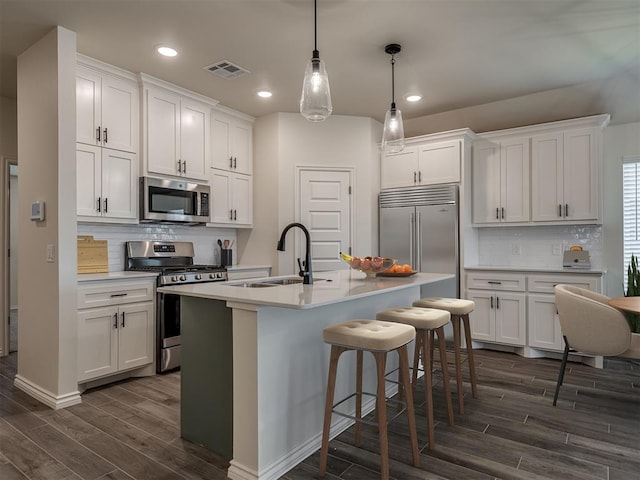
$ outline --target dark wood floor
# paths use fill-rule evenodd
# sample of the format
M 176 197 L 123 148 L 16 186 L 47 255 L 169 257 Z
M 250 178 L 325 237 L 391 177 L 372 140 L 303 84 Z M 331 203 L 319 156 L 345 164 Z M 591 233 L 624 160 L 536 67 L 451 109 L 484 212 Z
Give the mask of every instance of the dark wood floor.
M 448 426 L 441 396 L 442 384 L 436 384 L 436 447 L 427 449 L 424 409 L 418 408 L 418 434 L 421 450 L 421 468 L 412 467 L 405 420 L 400 418 L 390 425 L 391 476 L 398 480 L 429 479 L 524 479 L 629 480 L 640 479 L 640 364 L 616 359 L 607 361 L 603 371 L 571 362 L 557 407 L 550 406 L 560 361 L 544 359 L 524 359 L 513 354 L 478 350 L 479 399 L 466 398 L 466 415 L 455 415 L 456 426 Z M 15 354 L 0 360 L 0 479 L 150 479 L 224 479 L 228 462 L 179 437 L 179 373 L 126 381 L 84 393 L 82 404 L 58 411 L 50 410 L 12 386 L 16 369 Z M 331 443 L 328 479 L 378 479 L 377 434 L 369 426 L 360 449 L 353 447 L 353 431 L 349 429 Z M 287 480 L 316 479 L 319 456 L 316 452 L 283 478 Z M 418 390 L 416 400 L 421 403 L 424 395 Z

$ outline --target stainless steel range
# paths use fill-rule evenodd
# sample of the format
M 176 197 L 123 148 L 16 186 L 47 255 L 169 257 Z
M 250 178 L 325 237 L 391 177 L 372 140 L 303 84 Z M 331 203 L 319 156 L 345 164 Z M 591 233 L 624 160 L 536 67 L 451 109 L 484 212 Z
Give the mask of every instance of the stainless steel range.
M 192 283 L 215 282 L 226 281 L 228 277 L 225 267 L 217 265 L 195 265 L 193 261 L 194 253 L 193 243 L 189 242 L 134 241 L 125 243 L 125 270 L 134 270 L 155 271 L 159 273 L 157 285 L 161 286 Z M 157 293 L 156 320 L 157 342 L 156 346 L 157 372 L 161 373 L 179 367 L 181 362 L 180 311 L 180 295 Z

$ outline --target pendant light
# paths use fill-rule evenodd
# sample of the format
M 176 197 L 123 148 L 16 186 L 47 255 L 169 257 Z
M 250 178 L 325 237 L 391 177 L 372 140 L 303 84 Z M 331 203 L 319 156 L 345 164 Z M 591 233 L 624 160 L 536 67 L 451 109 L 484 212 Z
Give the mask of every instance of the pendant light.
M 328 78 L 324 62 L 319 57 L 319 52 L 317 48 L 317 0 L 314 0 L 314 47 L 312 58 L 308 61 L 306 66 L 300 103 L 300 112 L 303 117 L 310 121 L 318 122 L 324 120 L 330 116 L 332 112 L 332 105 Z
M 392 99 L 390 108 L 386 113 L 384 123 L 381 147 L 384 153 L 397 153 L 403 150 L 404 146 L 404 131 L 401 111 L 396 108 L 394 92 L 395 88 L 394 68 L 395 62 L 394 56 L 401 51 L 401 45 L 397 44 L 390 44 L 385 47 L 385 52 L 391 55 L 392 79 Z

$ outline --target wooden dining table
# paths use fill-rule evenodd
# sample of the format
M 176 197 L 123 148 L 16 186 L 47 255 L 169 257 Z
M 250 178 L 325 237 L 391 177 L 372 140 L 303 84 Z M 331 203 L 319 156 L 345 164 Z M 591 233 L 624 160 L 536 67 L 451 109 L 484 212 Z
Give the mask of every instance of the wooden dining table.
M 613 307 L 618 309 L 634 313 L 640 313 L 640 296 L 634 296 L 630 297 L 618 297 L 612 298 L 608 300 L 608 304 Z

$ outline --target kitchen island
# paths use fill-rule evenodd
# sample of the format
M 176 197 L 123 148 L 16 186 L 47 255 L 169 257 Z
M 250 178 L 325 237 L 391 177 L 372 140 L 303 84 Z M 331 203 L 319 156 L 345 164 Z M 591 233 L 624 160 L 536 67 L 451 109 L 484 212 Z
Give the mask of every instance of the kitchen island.
M 322 341 L 322 330 L 327 326 L 354 318 L 375 319 L 376 312 L 393 306 L 408 305 L 444 280 L 452 278 L 451 274 L 419 273 L 412 276 L 364 278 L 364 274 L 351 270 L 317 273 L 313 285 L 294 284 L 260 287 L 249 281 L 196 284 L 162 287 L 157 291 L 181 295 L 182 370 L 181 375 L 181 436 L 231 459 L 228 478 L 241 480 L 278 478 L 320 447 L 330 347 Z M 336 399 L 352 393 L 355 383 L 355 365 L 349 365 L 347 352 L 340 363 L 336 388 Z M 364 391 L 375 391 L 375 368 L 372 357 L 365 356 Z M 350 426 L 349 419 L 333 416 L 332 437 Z M 397 365 L 397 358 L 389 355 L 388 369 Z M 276 281 L 284 277 L 268 277 L 255 282 Z M 366 407 L 372 409 L 372 401 Z

